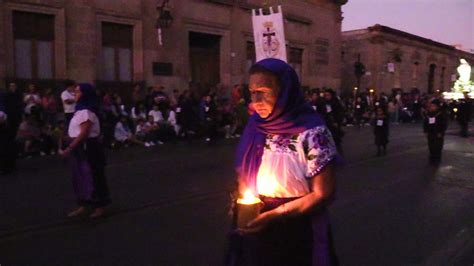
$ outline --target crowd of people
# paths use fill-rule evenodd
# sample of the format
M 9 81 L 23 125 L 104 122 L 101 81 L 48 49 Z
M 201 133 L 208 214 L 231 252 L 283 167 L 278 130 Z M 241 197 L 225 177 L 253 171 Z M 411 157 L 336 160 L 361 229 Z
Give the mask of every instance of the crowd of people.
M 218 87 L 199 94 L 197 89 L 166 91 L 163 86 L 158 85 L 145 89 L 138 85 L 134 86 L 126 102 L 112 89 L 97 89 L 100 108 L 98 112 L 102 129 L 102 138 L 106 147 L 117 148 L 133 145 L 148 147 L 181 140 L 189 141 L 200 139 L 211 145 L 219 136 L 226 139 L 240 137 L 250 115 L 254 112 L 248 90 L 244 85 L 237 84 L 228 90 Z M 304 90 L 305 98 L 319 114 L 323 116 L 333 136 L 339 152 L 342 153 L 343 128 L 353 126 L 374 126 L 375 143 L 378 155 L 385 155 L 390 124 L 421 122 L 427 115 L 431 98 L 441 99 L 441 107 L 447 116 L 458 120 L 461 126 L 463 136 L 467 136 L 467 125 L 470 119 L 470 109 L 466 101 L 454 102 L 444 102 L 439 95 L 420 94 L 417 90 L 406 94 L 396 90 L 390 95 L 383 93 L 378 94 L 368 88 L 366 92 L 354 91 L 352 95 L 340 96 L 333 90 L 328 88 Z M 43 88 L 39 91 L 33 82 L 21 90 L 15 83 L 10 83 L 7 90 L 2 93 L 3 111 L 0 120 L 8 120 L 10 141 L 3 140 L 5 147 L 3 153 L 16 154 L 21 157 L 52 155 L 61 153 L 69 123 L 75 112 L 74 90 L 76 85 L 73 81 L 67 81 L 64 85 L 63 89 L 55 92 L 52 88 Z M 4 172 L 8 172 L 15 168 L 7 161 Z

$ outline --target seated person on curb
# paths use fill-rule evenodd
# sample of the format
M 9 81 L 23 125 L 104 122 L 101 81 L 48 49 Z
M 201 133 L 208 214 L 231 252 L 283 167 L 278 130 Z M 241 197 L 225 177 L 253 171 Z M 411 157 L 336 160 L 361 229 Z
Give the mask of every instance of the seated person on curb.
M 144 119 L 140 118 L 137 120 L 137 124 L 135 132 L 137 139 L 144 142 L 146 147 L 154 146 L 155 144 L 156 136 L 157 135 L 153 134 L 153 130 L 151 126 L 150 127 L 148 123 L 146 123 Z
M 128 125 L 127 117 L 123 116 L 122 116 L 118 122 L 116 124 L 114 134 L 115 140 L 120 143 L 123 144 L 128 145 L 126 144 L 132 143 L 141 145 L 145 146 L 145 143 L 137 139 L 131 131 Z
M 31 116 L 27 116 L 20 125 L 17 135 L 17 140 L 23 148 L 23 153 L 27 156 L 31 156 L 33 152 L 38 152 L 38 146 L 40 138 L 41 131 L 36 122 Z

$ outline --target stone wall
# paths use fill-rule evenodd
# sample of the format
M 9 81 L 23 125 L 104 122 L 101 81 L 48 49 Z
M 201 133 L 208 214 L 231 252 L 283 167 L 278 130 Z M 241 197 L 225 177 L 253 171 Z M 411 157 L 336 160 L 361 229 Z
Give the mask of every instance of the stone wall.
M 457 50 L 453 47 L 406 33 L 401 33 L 397 30 L 392 29 L 384 30 L 377 26 L 367 29 L 343 32 L 342 48 L 343 52 L 342 67 L 342 90 L 348 93 L 358 84 L 354 72 L 354 65 L 360 54 L 360 61 L 366 66 L 366 73 L 361 79 L 361 90 L 368 88 L 381 92 L 389 93 L 394 89 L 400 89 L 407 91 L 415 88 L 423 92 L 428 92 L 430 65 L 436 66 L 433 73 L 433 91 L 449 91 L 453 83 L 452 76 L 457 74 L 456 69 L 459 64 L 459 57 L 465 57 L 470 63 L 474 63 L 474 55 Z M 395 71 L 391 72 L 388 67 L 389 62 L 394 64 Z
M 76 80 L 93 82 L 99 79 L 101 71 L 100 59 L 101 53 L 101 22 L 112 22 L 133 25 L 133 81 L 143 81 L 148 85 L 161 84 L 170 89 L 186 89 L 190 80 L 189 53 L 189 32 L 193 31 L 213 34 L 221 36 L 220 54 L 220 73 L 221 83 L 228 87 L 236 83 L 246 83 L 247 77 L 246 44 L 253 39 L 250 13 L 251 8 L 257 6 L 261 1 L 213 1 L 191 0 L 170 0 L 170 10 L 174 19 L 171 27 L 162 31 L 163 45 L 159 46 L 157 31 L 155 24 L 157 16 L 156 5 L 158 1 L 148 0 L 133 1 L 125 0 L 77 0 L 73 1 L 59 0 L 5 0 L 0 2 L 0 68 L 0 78 L 3 84 L 7 78 L 14 78 L 14 61 L 11 17 L 14 10 L 52 14 L 55 15 L 55 72 L 55 79 L 60 80 L 68 78 Z M 288 4 L 283 3 L 287 44 L 291 47 L 303 49 L 302 84 L 309 87 L 327 87 L 340 88 L 341 20 L 341 6 L 332 0 L 318 0 L 308 1 L 298 0 Z M 173 64 L 173 76 L 154 76 L 152 70 L 153 62 L 167 62 Z M 270 5 L 281 4 L 281 1 L 268 1 Z M 224 4 L 230 2 L 234 4 Z

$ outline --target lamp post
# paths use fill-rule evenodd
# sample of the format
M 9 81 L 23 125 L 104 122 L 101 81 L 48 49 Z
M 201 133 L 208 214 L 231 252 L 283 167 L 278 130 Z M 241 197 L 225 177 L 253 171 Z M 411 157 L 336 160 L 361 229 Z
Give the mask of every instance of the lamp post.
M 157 29 L 158 37 L 158 41 L 161 47 L 163 45 L 162 38 L 162 29 L 168 28 L 172 25 L 173 18 L 169 9 L 169 0 L 162 0 L 161 5 L 157 5 L 156 10 L 157 8 L 158 14 L 158 15 L 155 26 Z

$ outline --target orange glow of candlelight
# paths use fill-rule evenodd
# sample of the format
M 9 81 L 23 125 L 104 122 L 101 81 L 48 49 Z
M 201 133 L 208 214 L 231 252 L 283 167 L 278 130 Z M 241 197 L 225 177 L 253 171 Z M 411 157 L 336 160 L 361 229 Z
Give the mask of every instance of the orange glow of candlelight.
M 249 205 L 260 203 L 261 201 L 259 198 L 255 197 L 251 190 L 249 189 L 248 189 L 244 192 L 244 196 L 243 198 L 239 198 L 237 201 L 238 204 Z

